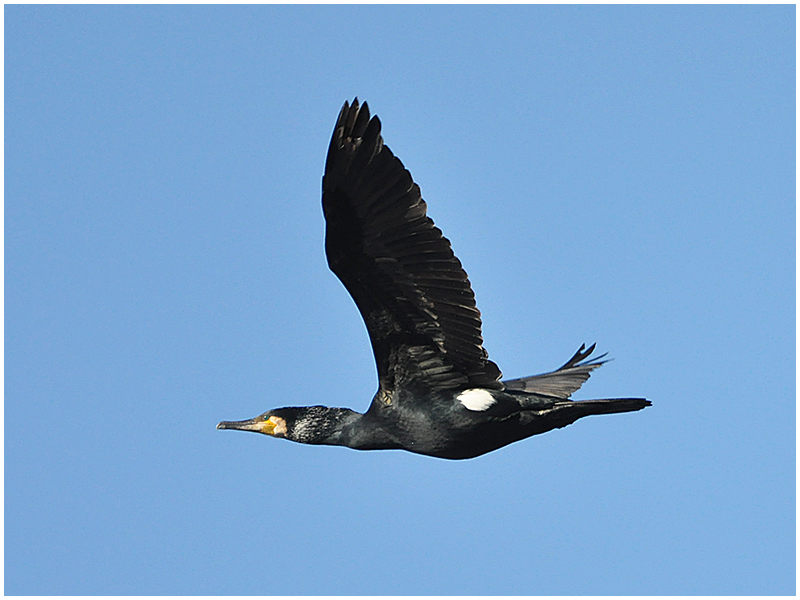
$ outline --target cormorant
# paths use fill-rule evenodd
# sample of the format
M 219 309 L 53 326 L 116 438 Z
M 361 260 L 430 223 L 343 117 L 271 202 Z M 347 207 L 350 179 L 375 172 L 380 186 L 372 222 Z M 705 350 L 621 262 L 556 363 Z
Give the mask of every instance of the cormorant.
M 587 415 L 636 411 L 652 404 L 642 397 L 576 401 L 568 399 L 603 361 L 603 356 L 589 358 L 596 345 L 581 348 L 560 369 L 539 375 L 501 382 L 501 372 L 482 346 L 481 321 L 469 280 L 449 242 L 428 216 L 419 188 L 398 158 L 383 144 L 380 119 L 371 116 L 366 102 L 360 105 L 357 98 L 342 107 L 328 151 L 322 185 L 322 202 L 326 225 L 325 245 L 328 263 L 353 298 L 368 329 L 379 376 L 379 387 L 366 413 L 323 406 L 276 408 L 250 420 L 218 423 L 217 428 L 251 431 L 308 444 L 339 445 L 361 450 L 398 449 L 448 459 L 473 458 L 519 440 L 565 426 Z

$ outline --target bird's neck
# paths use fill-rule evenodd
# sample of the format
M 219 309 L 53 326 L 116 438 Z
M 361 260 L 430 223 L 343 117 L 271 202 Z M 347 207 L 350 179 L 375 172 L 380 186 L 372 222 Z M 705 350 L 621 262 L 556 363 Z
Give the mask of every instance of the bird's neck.
M 296 408 L 297 413 L 286 434 L 287 439 L 301 443 L 346 446 L 357 450 L 401 448 L 392 438 L 385 433 L 372 415 L 359 413 L 346 408 L 336 408 L 321 406 Z

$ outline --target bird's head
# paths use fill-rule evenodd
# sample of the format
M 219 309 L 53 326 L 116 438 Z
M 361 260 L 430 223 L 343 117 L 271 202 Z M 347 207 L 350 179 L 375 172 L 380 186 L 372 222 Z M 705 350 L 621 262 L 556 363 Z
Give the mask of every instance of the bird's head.
M 290 423 L 294 423 L 295 415 L 286 414 L 288 409 L 276 409 L 264 413 L 251 419 L 239 421 L 225 421 L 221 422 L 217 425 L 217 429 L 233 429 L 245 431 L 249 431 L 277 437 L 286 437 L 289 430 Z
M 274 409 L 248 420 L 231 422 L 223 421 L 217 425 L 217 429 L 233 429 L 254 432 L 303 443 L 349 445 L 348 428 L 359 421 L 361 415 L 348 409 L 319 406 L 310 407 L 289 407 Z

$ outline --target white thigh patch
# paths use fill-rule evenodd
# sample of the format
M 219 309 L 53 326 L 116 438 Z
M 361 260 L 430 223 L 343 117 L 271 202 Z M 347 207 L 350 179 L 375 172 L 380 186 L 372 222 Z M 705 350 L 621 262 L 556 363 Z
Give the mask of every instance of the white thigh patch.
M 484 411 L 497 402 L 495 399 L 488 391 L 482 389 L 467 389 L 457 396 L 457 398 L 466 409 L 473 411 Z

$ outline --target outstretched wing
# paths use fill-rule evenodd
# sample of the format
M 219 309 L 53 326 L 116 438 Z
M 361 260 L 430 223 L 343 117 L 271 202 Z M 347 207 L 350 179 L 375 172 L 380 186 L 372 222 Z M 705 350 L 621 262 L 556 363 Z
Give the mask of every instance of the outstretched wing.
M 326 221 L 326 250 L 329 266 L 351 294 L 367 326 L 383 390 L 391 390 L 398 386 L 424 386 L 430 389 L 445 389 L 466 386 L 499 388 L 500 371 L 482 346 L 480 315 L 466 273 L 452 251 L 450 243 L 426 214 L 426 205 L 409 172 L 384 144 L 380 134 L 381 124 L 377 117 L 370 118 L 367 102 L 359 106 L 357 97 L 351 106 L 345 102 L 338 119 L 328 152 L 323 183 L 322 203 Z
M 582 345 L 569 361 L 555 371 L 528 377 L 504 381 L 503 383 L 506 389 L 540 394 L 562 399 L 568 399 L 590 377 L 591 371 L 608 361 L 602 361 L 606 354 L 601 355 L 591 359 L 588 358 L 595 349 L 596 343 L 584 350 L 586 345 Z

